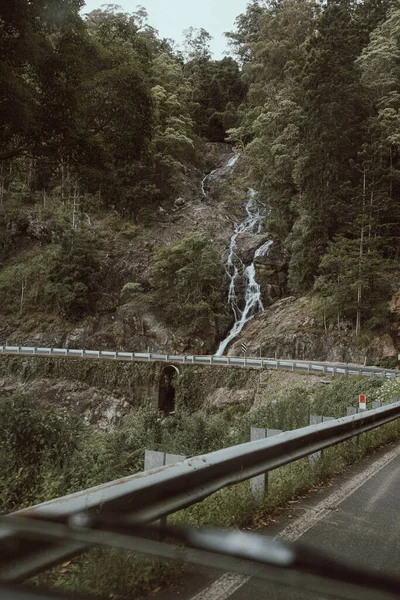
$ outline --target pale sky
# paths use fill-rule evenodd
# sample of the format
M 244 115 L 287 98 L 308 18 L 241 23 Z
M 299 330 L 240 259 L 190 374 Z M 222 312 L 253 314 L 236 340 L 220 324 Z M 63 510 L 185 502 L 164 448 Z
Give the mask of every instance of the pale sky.
M 138 5 L 142 5 L 148 11 L 150 24 L 158 30 L 161 38 L 171 38 L 180 44 L 182 40 L 182 31 L 192 26 L 197 29 L 203 28 L 209 32 L 214 38 L 210 45 L 214 54 L 214 58 L 219 59 L 223 57 L 223 53 L 227 50 L 227 40 L 223 37 L 223 32 L 232 30 L 237 16 L 245 11 L 249 0 L 134 0 L 86 0 L 86 6 L 82 9 L 83 14 L 98 8 L 107 3 L 120 5 L 124 12 L 134 12 Z

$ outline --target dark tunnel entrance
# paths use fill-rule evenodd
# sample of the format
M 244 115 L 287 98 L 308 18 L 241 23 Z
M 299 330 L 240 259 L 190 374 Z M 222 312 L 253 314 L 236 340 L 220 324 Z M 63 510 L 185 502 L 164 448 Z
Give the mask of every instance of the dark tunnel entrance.
M 175 414 L 175 381 L 180 371 L 174 366 L 166 366 L 163 370 L 161 374 L 159 389 L 159 397 L 158 404 L 159 410 L 163 411 L 167 415 Z

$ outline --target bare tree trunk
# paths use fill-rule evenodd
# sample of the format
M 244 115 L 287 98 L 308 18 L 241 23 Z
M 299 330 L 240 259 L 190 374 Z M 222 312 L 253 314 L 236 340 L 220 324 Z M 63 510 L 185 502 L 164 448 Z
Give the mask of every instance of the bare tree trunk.
M 365 211 L 366 189 L 366 172 L 364 167 L 363 178 L 363 204 L 362 219 L 360 236 L 359 259 L 359 271 L 358 276 L 359 278 L 357 294 L 357 305 L 356 328 L 356 336 L 360 335 L 361 325 L 361 313 L 362 291 L 362 278 L 363 274 L 362 269 L 362 263 L 364 251 L 364 223 Z
M 76 219 L 77 221 L 77 215 L 79 200 L 79 191 L 78 182 L 75 182 L 74 190 L 73 203 L 72 225 L 73 230 L 76 230 L 77 226 Z
M 370 211 L 369 220 L 368 233 L 368 237 L 371 238 L 372 236 L 372 216 L 373 212 L 374 194 L 374 190 L 372 187 L 371 191 L 370 200 Z M 372 182 L 372 186 L 374 183 L 375 182 Z M 370 247 L 369 250 L 370 252 Z
M 30 159 L 28 159 L 27 179 L 27 186 L 29 190 L 31 189 L 32 171 L 32 160 Z
M 24 301 L 25 291 L 27 283 L 27 279 L 26 277 L 22 279 L 21 286 L 20 306 L 20 314 L 22 314 L 23 307 Z
M 61 197 L 62 203 L 64 206 L 64 195 L 65 181 L 64 162 L 62 159 L 61 166 Z
M 5 178 L 3 174 L 3 167 L 1 164 L 0 169 L 0 206 L 3 207 L 3 200 L 5 189 Z

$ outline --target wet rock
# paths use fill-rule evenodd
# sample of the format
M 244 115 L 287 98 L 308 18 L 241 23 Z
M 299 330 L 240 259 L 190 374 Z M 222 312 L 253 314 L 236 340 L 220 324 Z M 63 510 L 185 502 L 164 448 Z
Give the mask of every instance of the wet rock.
M 287 290 L 287 266 L 281 254 L 273 245 L 267 255 L 263 256 L 257 257 L 255 261 L 256 275 L 257 280 L 260 285 L 262 294 L 262 301 L 265 308 L 286 294 Z
M 236 253 L 239 258 L 243 263 L 247 265 L 252 263 L 254 259 L 255 251 L 259 248 L 268 240 L 268 236 L 264 234 L 259 234 L 259 235 L 249 232 L 242 232 L 237 237 L 237 248 Z

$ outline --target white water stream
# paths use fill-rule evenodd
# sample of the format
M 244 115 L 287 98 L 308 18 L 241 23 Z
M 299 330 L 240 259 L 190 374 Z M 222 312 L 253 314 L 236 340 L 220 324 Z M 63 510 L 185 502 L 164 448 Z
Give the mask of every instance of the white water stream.
M 255 278 L 255 258 L 267 255 L 273 241 L 268 241 L 255 251 L 253 262 L 247 268 L 236 254 L 237 238 L 240 233 L 247 232 L 257 234 L 261 232 L 263 215 L 262 217 L 254 189 L 249 189 L 249 198 L 245 205 L 246 217 L 243 222 L 236 226 L 230 243 L 226 269 L 230 282 L 228 296 L 228 302 L 232 308 L 235 316 L 235 322 L 226 339 L 222 341 L 215 355 L 221 356 L 230 342 L 239 335 L 246 323 L 250 321 L 257 313 L 264 310 L 261 298 L 261 292 L 260 287 Z M 236 291 L 236 284 L 239 277 L 246 279 L 245 304 L 242 310 L 238 305 L 238 299 Z
M 229 168 L 233 167 L 236 163 L 238 161 L 239 157 L 238 155 L 234 155 L 226 164 L 221 167 L 218 168 L 205 175 L 201 182 L 201 190 L 204 197 L 207 197 L 207 194 L 205 186 L 208 178 L 221 169 Z

